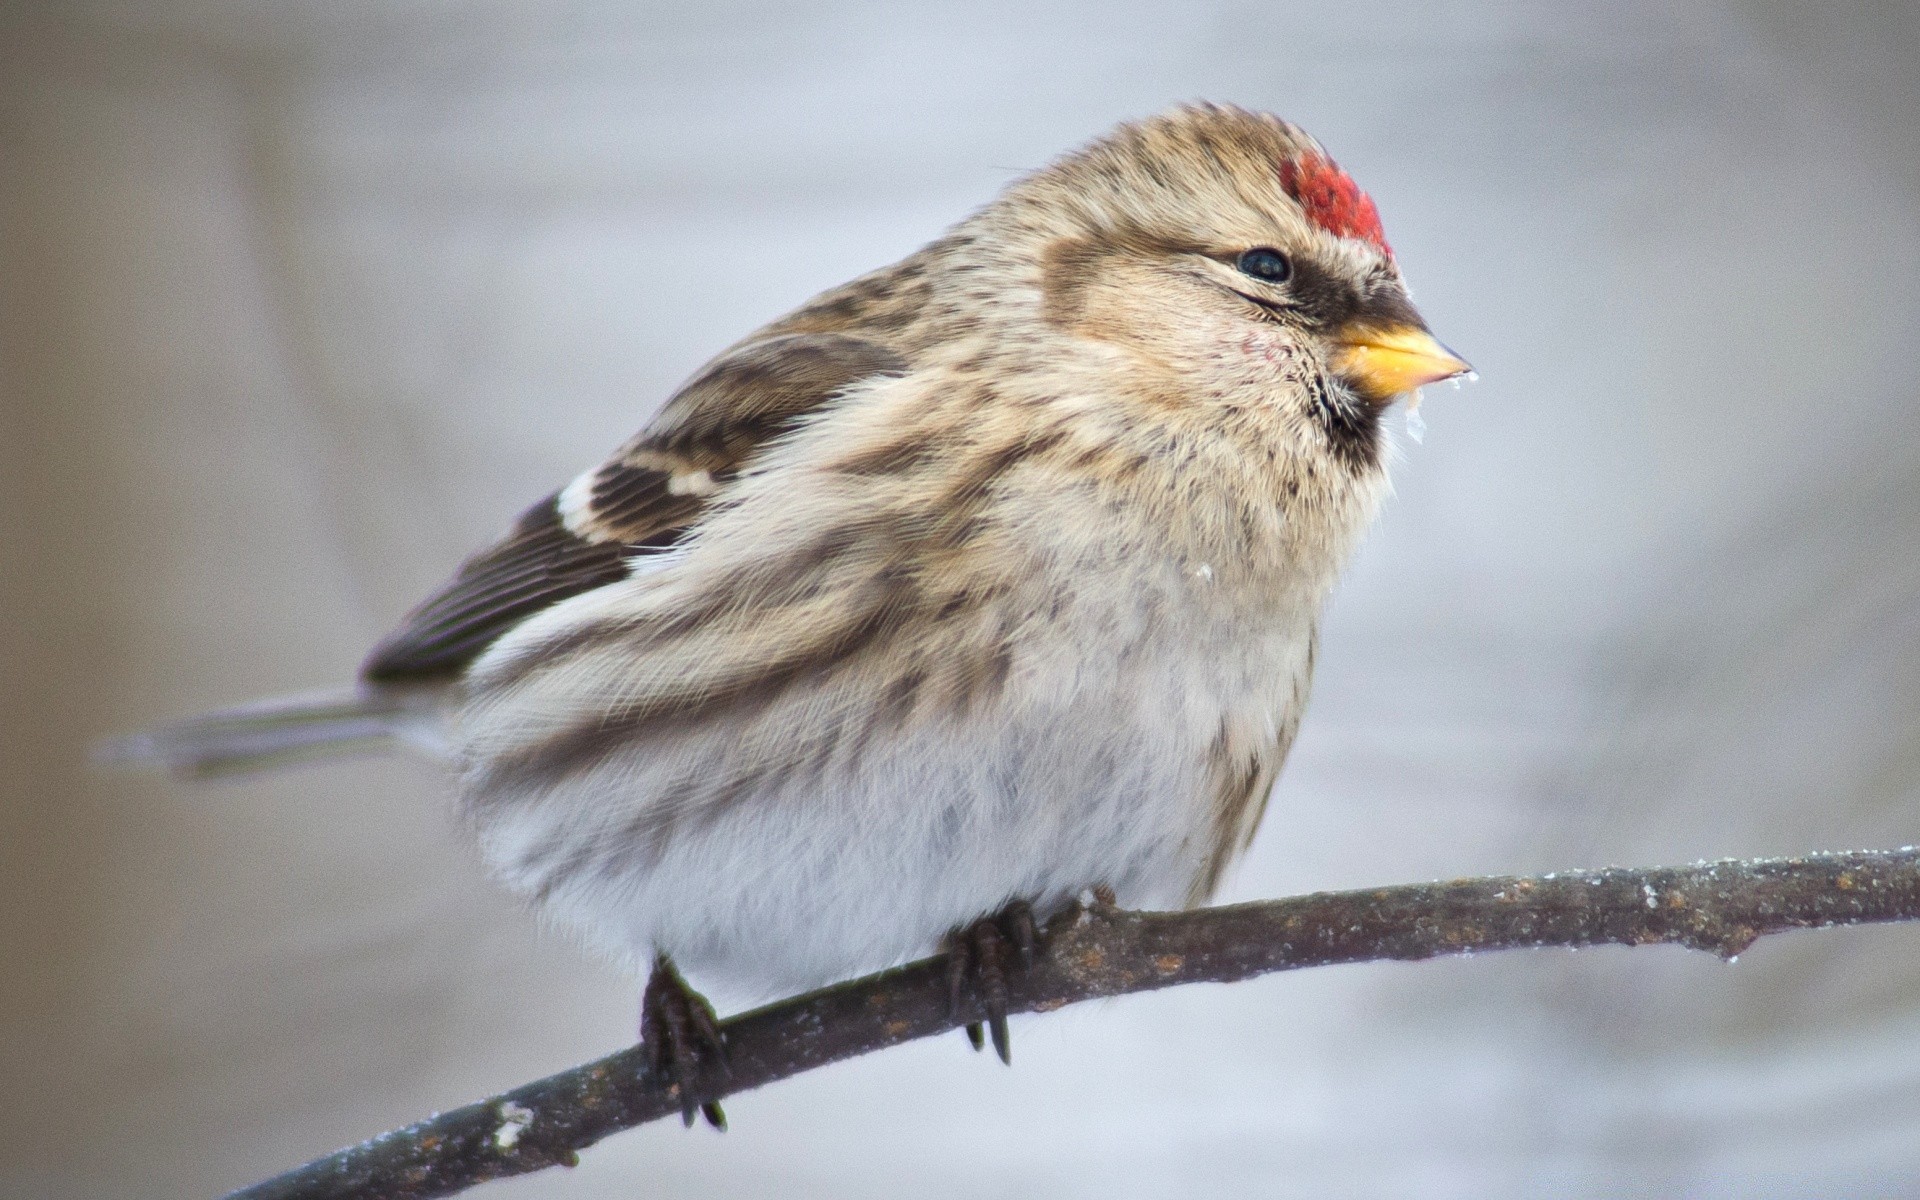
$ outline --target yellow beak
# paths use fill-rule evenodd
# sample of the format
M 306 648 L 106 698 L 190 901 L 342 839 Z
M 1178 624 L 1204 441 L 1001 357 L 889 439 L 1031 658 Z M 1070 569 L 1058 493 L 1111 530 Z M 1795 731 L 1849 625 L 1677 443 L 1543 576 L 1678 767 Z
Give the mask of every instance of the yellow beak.
M 1468 374 L 1472 368 L 1418 325 L 1403 325 L 1389 328 L 1355 327 L 1341 336 L 1333 365 L 1335 370 L 1362 395 L 1380 404 L 1429 384 Z

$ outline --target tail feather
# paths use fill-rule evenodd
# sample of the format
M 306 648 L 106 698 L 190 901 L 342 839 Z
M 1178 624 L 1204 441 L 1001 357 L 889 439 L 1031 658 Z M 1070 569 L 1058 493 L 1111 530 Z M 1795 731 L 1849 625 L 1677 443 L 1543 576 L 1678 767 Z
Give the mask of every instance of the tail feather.
M 443 700 L 438 690 L 361 687 L 329 692 L 275 697 L 205 714 L 105 742 L 96 749 L 96 761 L 112 765 L 159 766 L 186 777 L 208 778 L 268 769 L 297 762 L 405 747 L 444 757 Z

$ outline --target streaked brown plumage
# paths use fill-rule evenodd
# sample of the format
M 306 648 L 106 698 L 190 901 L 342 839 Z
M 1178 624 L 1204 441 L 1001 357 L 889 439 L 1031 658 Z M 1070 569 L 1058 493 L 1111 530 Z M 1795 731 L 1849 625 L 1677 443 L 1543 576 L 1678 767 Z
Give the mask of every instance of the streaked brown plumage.
M 942 933 L 1020 899 L 1043 909 L 1100 884 L 1131 905 L 1201 902 L 1251 835 L 1306 705 L 1320 605 L 1384 492 L 1382 412 L 1399 394 L 1466 368 L 1424 333 L 1368 198 L 1299 130 L 1267 114 L 1199 104 L 1126 126 L 1026 178 L 918 254 L 826 293 L 721 353 L 613 457 L 533 509 L 377 648 L 364 669 L 369 706 L 394 709 L 393 696 L 443 696 L 466 814 L 493 869 L 562 923 L 638 966 L 657 952 L 752 991 L 807 985 L 925 951 Z M 176 760 L 204 766 L 262 751 L 259 742 L 219 742 L 231 721 L 174 741 Z M 419 704 L 406 705 L 394 728 L 418 725 Z

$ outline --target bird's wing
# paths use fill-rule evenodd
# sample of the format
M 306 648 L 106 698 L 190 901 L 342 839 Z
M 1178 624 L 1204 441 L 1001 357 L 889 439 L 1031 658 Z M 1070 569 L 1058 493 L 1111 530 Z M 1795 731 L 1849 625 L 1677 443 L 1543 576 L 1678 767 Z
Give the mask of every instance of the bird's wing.
M 671 398 L 650 425 L 601 465 L 528 509 L 501 540 L 465 561 L 450 582 L 407 615 L 396 630 L 375 647 L 362 666 L 362 678 L 375 683 L 431 682 L 454 679 L 504 632 L 553 603 L 627 577 L 634 557 L 670 547 L 766 443 L 858 381 L 905 370 L 903 357 L 878 341 L 837 333 L 809 332 L 768 337 L 742 345 L 712 362 Z

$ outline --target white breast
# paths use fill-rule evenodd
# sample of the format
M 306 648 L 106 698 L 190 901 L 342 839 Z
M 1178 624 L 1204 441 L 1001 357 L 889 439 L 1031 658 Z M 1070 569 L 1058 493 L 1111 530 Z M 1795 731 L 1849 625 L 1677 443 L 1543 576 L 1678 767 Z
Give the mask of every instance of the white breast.
M 1241 740 L 1277 741 L 1307 670 L 1317 596 L 1279 615 L 1263 600 L 1255 617 L 1221 595 L 1208 563 L 1155 563 L 1140 570 L 1131 587 L 1073 591 L 1070 581 L 1033 580 L 1034 588 L 1064 588 L 1050 622 L 1023 637 L 999 703 L 964 720 L 923 722 L 810 770 L 767 774 L 725 805 L 675 822 L 670 836 L 654 836 L 675 780 L 746 757 L 808 761 L 807 741 L 832 722 L 857 721 L 873 700 L 803 683 L 739 720 L 717 720 L 615 756 L 551 789 L 472 808 L 486 858 L 512 887 L 540 897 L 547 912 L 598 947 L 642 969 L 655 949 L 670 953 L 701 982 L 743 998 L 809 987 L 929 952 L 947 930 L 1022 897 L 1043 910 L 1099 883 L 1113 887 L 1127 906 L 1178 907 L 1210 857 L 1212 828 L 1208 754 L 1226 728 Z M 511 709 L 487 714 L 488 723 L 515 722 Z

